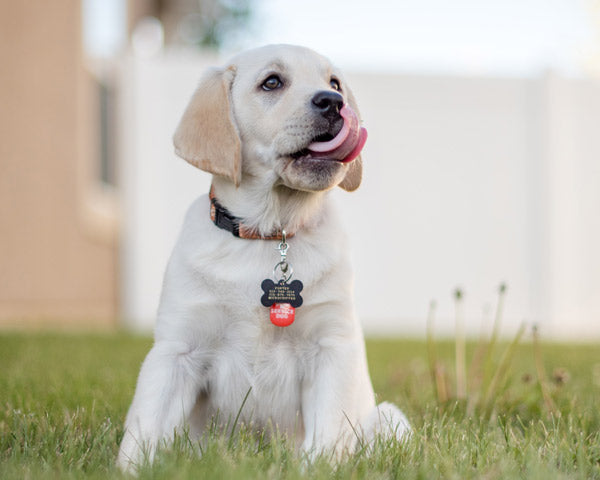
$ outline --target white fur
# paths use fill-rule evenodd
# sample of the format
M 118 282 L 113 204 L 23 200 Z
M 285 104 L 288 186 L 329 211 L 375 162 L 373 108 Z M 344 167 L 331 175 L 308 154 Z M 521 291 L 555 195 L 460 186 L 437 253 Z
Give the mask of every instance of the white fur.
M 366 361 L 363 334 L 353 306 L 353 281 L 346 238 L 326 192 L 338 184 L 343 175 L 333 175 L 332 184 L 317 191 L 299 191 L 288 183 L 296 180 L 279 174 L 281 134 L 271 145 L 260 124 L 260 104 L 243 96 L 264 95 L 243 87 L 265 60 L 274 55 L 291 62 L 285 75 L 300 77 L 306 94 L 327 87 L 327 69 L 306 73 L 306 65 L 322 65 L 325 60 L 310 51 L 293 47 L 269 47 L 240 56 L 232 89 L 235 117 L 243 146 L 243 175 L 239 188 L 222 176 L 213 177 L 218 200 L 235 214 L 265 233 L 282 226 L 298 232 L 289 241 L 288 261 L 294 268 L 294 278 L 302 280 L 304 304 L 296 310 L 295 323 L 282 329 L 269 323 L 269 309 L 260 304 L 262 279 L 270 278 L 273 266 L 279 261 L 278 241 L 240 239 L 214 225 L 209 218 L 209 201 L 206 194 L 195 201 L 189 210 L 166 271 L 155 331 L 155 344 L 142 365 L 133 401 L 128 414 L 118 460 L 119 467 L 131 470 L 147 456 L 151 460 L 158 445 L 184 429 L 199 439 L 216 414 L 224 428 L 238 413 L 246 396 L 250 391 L 239 420 L 260 429 L 271 426 L 293 438 L 300 448 L 312 455 L 331 451 L 336 459 L 356 445 L 356 433 L 363 434 L 368 442 L 377 432 L 402 438 L 410 429 L 406 417 L 389 402 L 376 406 Z M 302 111 L 302 98 L 291 111 Z M 303 68 L 301 75 L 294 70 L 296 64 Z M 299 179 L 304 186 L 308 179 Z M 296 95 L 290 86 L 290 96 Z

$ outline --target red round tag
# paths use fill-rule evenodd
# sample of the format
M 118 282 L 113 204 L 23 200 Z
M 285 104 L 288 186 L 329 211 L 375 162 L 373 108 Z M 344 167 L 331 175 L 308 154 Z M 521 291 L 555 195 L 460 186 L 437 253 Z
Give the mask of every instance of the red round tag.
M 277 326 L 282 327 L 288 326 L 292 324 L 294 320 L 295 314 L 295 308 L 288 303 L 274 303 L 270 308 L 270 319 L 273 324 Z

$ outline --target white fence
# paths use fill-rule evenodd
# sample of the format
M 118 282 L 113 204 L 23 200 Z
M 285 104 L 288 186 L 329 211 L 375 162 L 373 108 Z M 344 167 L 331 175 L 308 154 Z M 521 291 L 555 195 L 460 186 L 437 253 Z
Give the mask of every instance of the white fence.
M 464 310 L 469 334 L 478 334 L 486 307 L 495 308 L 497 286 L 504 281 L 509 287 L 504 318 L 504 333 L 511 333 L 521 321 L 536 322 L 546 336 L 583 339 L 600 336 L 600 83 L 589 80 L 564 79 L 550 75 L 537 79 L 449 78 L 347 72 L 370 135 L 364 152 L 365 174 L 363 186 L 355 193 L 335 192 L 352 237 L 356 276 L 356 297 L 359 314 L 368 333 L 423 335 L 429 300 L 438 300 L 437 333 L 451 333 L 454 327 L 453 289 L 459 285 L 465 292 Z M 124 60 L 119 78 L 123 230 L 121 257 L 123 317 L 131 328 L 150 328 L 153 324 L 164 268 L 188 204 L 207 190 L 211 178 L 173 155 L 171 135 L 203 69 L 214 62 L 203 57 L 170 54 L 150 59 L 131 58 Z

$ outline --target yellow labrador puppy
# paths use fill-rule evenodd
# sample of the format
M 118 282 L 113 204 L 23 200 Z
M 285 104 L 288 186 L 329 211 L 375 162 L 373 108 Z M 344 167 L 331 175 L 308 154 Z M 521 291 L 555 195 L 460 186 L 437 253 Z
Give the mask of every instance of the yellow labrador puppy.
M 199 197 L 191 206 L 166 271 L 155 331 L 155 344 L 144 361 L 126 423 L 117 463 L 124 469 L 131 469 L 146 457 L 151 459 L 157 446 L 184 430 L 197 439 L 214 419 L 227 429 L 240 412 L 240 420 L 259 429 L 273 428 L 290 436 L 310 457 L 323 452 L 338 458 L 355 447 L 358 437 L 368 442 L 376 433 L 400 438 L 411 429 L 405 417 L 392 403 L 376 404 L 366 362 L 363 334 L 353 306 L 353 280 L 344 233 L 327 193 L 337 186 L 351 192 L 361 183 L 362 166 L 360 152 L 366 139 L 352 93 L 340 73 L 327 59 L 306 48 L 278 44 L 248 51 L 236 56 L 227 67 L 210 70 L 202 79 L 185 112 L 174 136 L 176 153 L 199 168 L 213 174 L 212 194 Z

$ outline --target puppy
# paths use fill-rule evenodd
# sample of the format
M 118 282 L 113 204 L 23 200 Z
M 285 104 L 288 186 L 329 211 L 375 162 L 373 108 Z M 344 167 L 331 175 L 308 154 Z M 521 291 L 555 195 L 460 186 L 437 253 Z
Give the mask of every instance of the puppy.
M 200 440 L 206 427 L 216 420 L 226 430 L 236 417 L 258 430 L 273 429 L 290 437 L 311 457 L 324 452 L 338 459 L 361 441 L 369 441 L 376 433 L 401 438 L 411 430 L 405 416 L 389 402 L 376 405 L 367 367 L 363 335 L 353 305 L 353 281 L 346 240 L 327 193 L 337 186 L 351 192 L 360 186 L 362 173 L 360 151 L 366 139 L 366 130 L 361 128 L 355 99 L 340 72 L 323 57 L 305 48 L 278 44 L 248 51 L 235 57 L 226 68 L 212 69 L 203 77 L 186 110 L 173 138 L 177 155 L 214 176 L 211 193 L 196 200 L 189 209 L 166 271 L 155 331 L 155 343 L 142 366 L 118 456 L 119 467 L 129 471 L 146 458 L 151 460 L 158 445 L 183 431 Z M 272 284 L 288 290 L 280 298 Z M 271 295 L 281 301 L 269 307 Z

